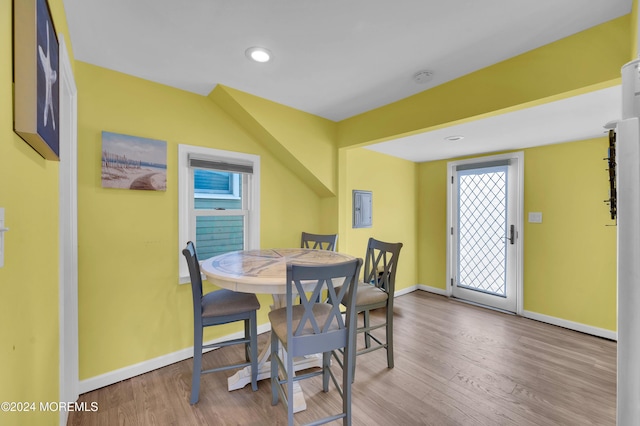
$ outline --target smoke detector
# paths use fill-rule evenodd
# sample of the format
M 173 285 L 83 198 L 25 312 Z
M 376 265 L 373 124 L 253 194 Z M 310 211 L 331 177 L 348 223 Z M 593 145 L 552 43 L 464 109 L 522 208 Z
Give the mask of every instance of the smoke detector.
M 415 82 L 419 84 L 423 84 L 428 82 L 432 80 L 433 75 L 433 71 L 427 70 L 417 71 L 413 76 L 414 83 Z

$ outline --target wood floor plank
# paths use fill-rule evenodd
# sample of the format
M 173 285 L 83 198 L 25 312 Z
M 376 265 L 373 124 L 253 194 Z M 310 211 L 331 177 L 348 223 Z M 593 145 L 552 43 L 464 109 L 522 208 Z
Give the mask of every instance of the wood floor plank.
M 615 425 L 616 403 L 616 343 L 611 341 L 516 316 L 485 309 L 421 291 L 396 298 L 394 310 L 395 369 L 387 369 L 385 351 L 375 351 L 358 357 L 353 392 L 353 425 L 511 426 Z M 149 425 L 286 425 L 286 413 L 282 403 L 272 407 L 269 380 L 260 381 L 257 393 L 248 386 L 232 392 L 226 391 L 228 372 L 215 373 L 202 376 L 200 400 L 194 407 L 189 404 L 192 360 L 189 359 L 80 396 L 79 402 L 98 402 L 98 412 L 70 412 L 69 426 L 118 425 L 144 426 Z M 341 399 L 333 386 L 328 393 L 322 392 L 321 377 L 302 382 L 308 406 L 306 411 L 295 414 L 296 422 L 305 423 L 339 410 Z M 208 368 L 241 358 L 241 348 L 223 348 L 203 355 L 203 365 Z M 269 332 L 259 336 L 260 348 L 268 344 Z M 372 322 L 382 318 L 384 311 L 372 312 Z

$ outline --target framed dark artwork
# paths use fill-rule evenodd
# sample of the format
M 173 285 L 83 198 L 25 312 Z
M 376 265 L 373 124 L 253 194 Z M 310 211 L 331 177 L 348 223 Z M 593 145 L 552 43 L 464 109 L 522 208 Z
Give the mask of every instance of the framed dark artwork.
M 13 2 L 14 8 L 14 74 L 15 92 L 14 131 L 43 157 L 49 160 L 59 161 L 59 45 L 49 8 L 46 0 L 18 0 Z

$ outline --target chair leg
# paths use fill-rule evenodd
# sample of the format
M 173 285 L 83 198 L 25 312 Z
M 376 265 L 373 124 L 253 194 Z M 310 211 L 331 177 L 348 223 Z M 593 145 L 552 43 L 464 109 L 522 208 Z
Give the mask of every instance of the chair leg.
M 344 370 L 347 370 L 346 359 L 350 357 L 352 361 L 350 366 L 351 372 L 350 371 L 351 379 L 352 384 L 355 379 L 356 364 L 357 346 L 357 332 L 355 332 L 353 340 L 353 346 L 352 350 L 348 351 L 345 348 L 344 355 L 345 355 L 343 359 L 344 366 Z
M 329 387 L 330 373 L 329 371 L 331 363 L 331 352 L 324 352 L 322 356 L 323 356 L 323 360 L 322 364 L 323 374 L 322 373 L 323 381 L 323 389 L 324 393 L 329 392 Z
M 287 402 L 288 426 L 294 426 L 294 379 L 295 373 L 293 365 L 293 356 L 286 352 L 286 367 L 287 389 L 287 396 L 286 394 Z
M 274 332 L 271 330 L 271 354 L 270 358 L 271 360 L 270 364 L 271 370 L 271 379 L 272 401 L 272 405 L 277 405 L 279 397 L 278 392 L 278 362 L 276 358 L 278 356 L 277 352 L 278 348 L 278 340 Z
M 358 320 L 359 314 L 358 311 L 355 315 L 354 323 L 353 342 L 353 346 L 351 351 L 347 351 L 345 347 L 342 352 L 343 356 L 343 371 L 347 370 L 347 357 L 352 357 L 351 370 L 351 382 L 353 383 L 355 379 L 355 371 L 356 359 L 358 343 L 358 334 L 361 332 L 358 332 Z M 363 327 L 365 327 L 367 323 L 363 323 Z M 363 313 L 364 316 L 364 310 Z
M 250 347 L 251 377 L 252 390 L 256 392 L 258 388 L 257 381 L 258 371 L 257 330 L 257 316 L 255 310 L 250 317 L 249 324 L 249 329 Z
M 249 338 L 250 339 L 252 335 L 251 332 L 251 319 L 246 319 L 248 320 L 244 320 L 244 333 L 245 339 Z M 245 360 L 248 362 L 252 361 L 251 360 L 250 353 L 251 347 L 250 349 L 251 342 L 247 342 L 249 343 L 245 343 Z
M 394 368 L 393 347 L 393 311 L 387 307 L 386 320 L 387 318 L 386 325 L 386 342 L 387 346 L 386 350 L 387 352 L 387 356 L 388 368 Z
M 364 327 L 369 329 L 370 325 L 370 314 L 369 310 L 365 310 L 363 313 L 364 317 Z M 364 333 L 365 344 L 365 348 L 370 348 L 371 346 L 371 342 L 370 335 L 368 330 L 365 330 Z
M 200 379 L 202 367 L 202 334 L 203 332 L 202 327 L 194 326 L 194 349 L 192 379 L 192 385 L 190 403 L 192 405 L 198 402 L 199 398 L 200 383 Z
M 343 411 L 346 415 L 343 419 L 343 425 L 351 426 L 351 419 L 352 415 L 351 410 L 352 400 L 351 396 L 352 392 L 352 385 L 355 373 L 355 332 L 352 341 L 352 348 L 345 348 L 342 388 L 343 392 Z

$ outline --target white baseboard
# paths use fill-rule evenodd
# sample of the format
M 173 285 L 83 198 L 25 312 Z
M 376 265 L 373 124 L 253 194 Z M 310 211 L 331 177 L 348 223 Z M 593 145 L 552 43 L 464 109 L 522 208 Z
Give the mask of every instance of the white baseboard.
M 404 288 L 400 290 L 395 291 L 394 296 L 394 297 L 398 297 L 412 292 L 417 290 L 419 288 L 418 285 L 415 285 L 410 287 Z
M 580 332 L 604 338 L 615 341 L 617 341 L 617 332 L 586 325 L 584 324 L 570 321 L 530 311 L 523 311 L 523 317 L 547 323 Z
M 440 295 L 447 296 L 446 290 L 425 285 L 421 284 L 416 284 L 416 285 L 404 288 L 395 292 L 394 297 L 401 296 L 412 292 L 418 290 L 426 291 L 432 293 Z
M 437 288 L 421 284 L 418 284 L 417 287 L 420 290 L 426 291 L 432 293 L 445 296 L 449 296 L 448 295 L 445 289 Z
M 82 394 L 137 376 L 166 366 L 187 359 L 192 358 L 194 348 L 190 347 L 171 353 L 119 369 L 97 376 L 79 381 L 79 393 Z M 243 333 L 239 332 L 204 343 L 210 344 L 225 340 L 241 337 Z M 419 286 L 413 286 L 401 290 L 395 293 L 395 297 L 417 290 Z M 258 326 L 258 334 L 270 331 L 270 324 L 266 323 Z
M 186 348 L 181 350 L 116 370 L 97 376 L 79 381 L 79 393 L 83 394 L 154 370 L 193 357 L 193 348 Z M 583 324 L 524 310 L 523 317 L 539 321 L 604 338 L 617 341 L 617 332 L 590 326 Z M 395 292 L 395 297 L 401 296 L 417 290 L 425 291 L 447 297 L 446 290 L 421 284 L 417 284 Z M 222 340 L 241 337 L 242 333 L 238 332 L 234 334 L 210 341 L 205 344 L 215 343 Z M 270 331 L 270 323 L 258 325 L 258 334 Z
M 146 373 L 186 359 L 192 358 L 193 354 L 193 348 L 191 347 L 132 365 L 100 375 L 79 381 L 79 393 L 82 394 Z M 243 333 L 239 332 L 206 342 L 204 344 L 213 344 L 220 341 L 243 337 Z M 270 324 L 267 323 L 262 325 L 258 326 L 258 335 L 270 330 Z
M 583 324 L 530 311 L 523 311 L 523 317 L 543 322 L 576 331 L 615 341 L 617 341 L 617 332 L 599 328 Z M 440 295 L 447 296 L 446 290 L 419 284 L 410 288 L 413 289 L 417 289 Z M 396 297 L 400 294 L 396 293 Z

